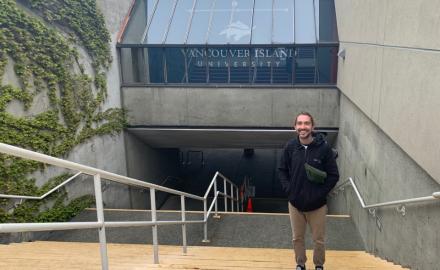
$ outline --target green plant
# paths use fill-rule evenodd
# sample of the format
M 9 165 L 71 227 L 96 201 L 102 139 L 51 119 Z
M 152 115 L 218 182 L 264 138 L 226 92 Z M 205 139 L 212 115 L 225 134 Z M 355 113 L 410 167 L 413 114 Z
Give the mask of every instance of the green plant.
M 111 57 L 109 44 L 110 36 L 106 29 L 103 16 L 97 8 L 95 0 L 26 0 L 18 2 L 30 8 L 34 15 L 24 12 L 14 0 L 0 0 L 0 78 L 4 77 L 8 64 L 13 66 L 19 85 L 4 84 L 0 85 L 0 141 L 6 143 L 37 151 L 54 156 L 65 156 L 76 146 L 95 136 L 114 134 L 122 130 L 125 124 L 125 116 L 123 110 L 118 108 L 102 109 L 107 93 L 105 72 L 111 62 Z M 0 193 L 30 195 L 35 195 L 45 187 L 38 188 L 28 175 L 36 170 L 45 168 L 43 164 L 0 154 Z M 0 221 L 17 221 L 56 220 L 55 216 L 65 217 L 74 210 L 63 210 L 65 193 L 60 192 L 53 207 L 39 214 L 43 204 L 27 201 L 19 205 L 12 214 L 1 208 L 9 203 L 5 200 L 0 201 Z M 93 74 L 86 74 L 79 59 L 79 54 L 71 42 L 77 43 L 85 48 L 92 60 Z M 31 109 L 35 104 L 36 95 L 46 96 L 50 107 L 44 112 L 33 114 Z M 7 110 L 12 101 L 23 105 L 26 116 L 20 117 L 12 114 Z M 86 205 L 76 201 L 76 207 Z M 48 183 L 54 185 L 53 181 Z

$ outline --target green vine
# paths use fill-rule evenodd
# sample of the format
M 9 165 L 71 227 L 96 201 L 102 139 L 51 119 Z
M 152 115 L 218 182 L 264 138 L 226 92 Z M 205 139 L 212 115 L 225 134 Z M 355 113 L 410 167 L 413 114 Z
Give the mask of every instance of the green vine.
M 101 110 L 107 96 L 106 71 L 112 61 L 109 46 L 110 36 L 105 26 L 103 15 L 97 8 L 95 0 L 22 0 L 18 2 L 31 10 L 34 14 L 27 13 L 13 0 L 0 0 L 0 78 L 2 82 L 0 86 L 0 141 L 6 143 L 37 151 L 54 156 L 65 156 L 76 146 L 95 136 L 114 134 L 121 131 L 125 124 L 125 116 L 123 110 L 116 108 Z M 47 202 L 38 202 L 26 201 L 15 208 L 13 212 L 6 210 L 11 203 L 7 200 L 0 200 L 0 222 L 62 221 L 67 219 L 81 207 L 90 205 L 90 198 L 86 197 L 71 201 L 66 207 L 65 202 L 66 195 L 64 190 L 47 199 L 53 202 L 53 208 L 41 210 Z M 29 178 L 29 174 L 35 171 L 45 169 L 42 164 L 5 155 L 0 155 L 0 193 L 27 195 L 36 195 L 56 185 L 61 179 L 65 179 L 66 174 L 49 181 L 42 187 L 38 188 L 34 179 Z M 92 60 L 93 74 L 86 74 L 79 60 L 79 54 L 71 42 L 75 42 L 84 47 Z M 12 65 L 19 85 L 3 84 L 3 78 L 8 64 Z M 37 105 L 35 99 L 36 95 L 46 97 L 49 109 L 37 114 L 32 114 L 32 108 Z M 27 116 L 21 117 L 12 114 L 8 109 L 12 101 L 21 104 Z M 61 32 L 68 33 L 69 37 L 62 36 Z

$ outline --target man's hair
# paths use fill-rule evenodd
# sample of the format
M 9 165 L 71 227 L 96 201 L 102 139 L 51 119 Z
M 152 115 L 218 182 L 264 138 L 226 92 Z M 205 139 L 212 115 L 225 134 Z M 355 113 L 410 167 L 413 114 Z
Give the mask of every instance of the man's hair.
M 309 116 L 311 120 L 312 126 L 315 126 L 314 121 L 314 119 L 312 115 L 308 112 L 305 112 L 303 111 L 301 112 L 295 117 L 294 126 L 296 125 L 297 119 L 300 115 L 304 115 Z

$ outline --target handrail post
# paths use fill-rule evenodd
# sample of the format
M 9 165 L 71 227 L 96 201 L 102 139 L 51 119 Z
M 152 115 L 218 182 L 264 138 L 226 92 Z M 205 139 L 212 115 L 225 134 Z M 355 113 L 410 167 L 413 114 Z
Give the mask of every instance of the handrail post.
M 157 224 L 156 224 L 152 226 L 153 246 L 153 250 L 154 264 L 158 264 L 159 263 L 158 244 Z M 157 220 L 155 193 L 155 189 L 154 188 L 150 188 L 150 196 L 151 208 L 151 212 L 152 222 L 156 222 Z
M 227 185 L 226 180 L 227 179 L 223 178 L 224 182 L 224 211 L 227 212 Z
M 186 227 L 185 220 L 186 222 L 185 209 L 185 196 L 183 195 L 181 195 L 181 216 L 183 224 L 182 225 L 182 237 L 183 253 L 187 254 L 187 244 L 186 231 Z
M 94 177 L 94 186 L 96 206 L 97 216 L 97 221 L 101 223 L 102 223 L 102 225 L 98 230 L 100 246 L 101 261 L 102 267 L 103 270 L 108 270 L 108 259 L 106 241 L 106 235 L 105 230 L 104 219 L 103 202 L 102 198 L 101 179 L 100 174 L 95 174 Z
M 208 239 L 208 223 L 207 206 L 207 198 L 204 198 L 204 229 L 204 240 L 203 238 L 202 242 L 207 243 L 211 242 Z
M 231 184 L 231 191 L 230 189 L 231 193 L 231 212 L 234 212 L 234 191 L 233 193 L 234 187 L 232 183 Z
M 239 196 L 238 187 L 236 187 L 236 200 L 237 212 L 240 212 L 239 205 Z
M 215 213 L 213 217 L 215 218 L 219 218 L 220 216 L 218 214 L 218 196 L 216 199 L 217 193 L 217 177 L 215 177 L 214 182 L 214 195 L 213 199 L 215 200 L 214 207 L 215 205 Z

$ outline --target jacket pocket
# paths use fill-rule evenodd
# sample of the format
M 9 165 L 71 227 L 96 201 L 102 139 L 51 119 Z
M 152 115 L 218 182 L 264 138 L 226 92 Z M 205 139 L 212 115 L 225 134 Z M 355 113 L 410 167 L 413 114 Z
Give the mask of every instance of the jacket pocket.
M 304 164 L 304 165 L 308 180 L 314 183 L 320 184 L 324 184 L 327 177 L 327 173 L 324 171 L 317 169 L 319 168 L 314 167 L 307 163 Z

